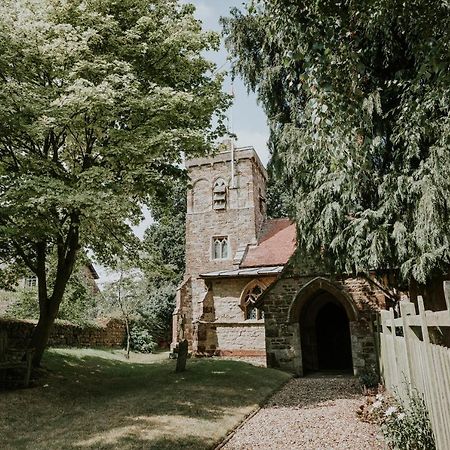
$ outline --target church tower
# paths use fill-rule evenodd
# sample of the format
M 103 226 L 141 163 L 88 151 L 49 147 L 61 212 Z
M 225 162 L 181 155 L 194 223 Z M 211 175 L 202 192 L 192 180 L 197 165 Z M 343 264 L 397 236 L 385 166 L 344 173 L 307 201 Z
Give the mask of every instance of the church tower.
M 206 299 L 207 287 L 204 280 L 198 277 L 202 274 L 211 272 L 231 270 L 238 267 L 248 245 L 255 245 L 266 217 L 266 191 L 267 173 L 253 147 L 232 148 L 233 143 L 227 140 L 221 146 L 222 151 L 214 156 L 207 158 L 198 158 L 186 161 L 186 166 L 190 180 L 190 188 L 187 195 L 186 238 L 186 263 L 185 278 L 178 291 L 176 308 L 174 312 L 172 349 L 181 338 L 187 338 L 193 351 L 197 351 L 196 344 L 199 340 L 197 323 L 209 313 Z

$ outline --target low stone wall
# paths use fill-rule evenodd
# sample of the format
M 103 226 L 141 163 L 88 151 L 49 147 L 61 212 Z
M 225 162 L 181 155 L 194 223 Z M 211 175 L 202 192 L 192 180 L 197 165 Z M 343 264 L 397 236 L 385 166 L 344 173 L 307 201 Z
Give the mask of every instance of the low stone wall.
M 124 323 L 117 319 L 100 320 L 97 326 L 92 325 L 83 327 L 68 323 L 55 323 L 51 332 L 49 340 L 49 346 L 60 347 L 58 346 L 69 347 L 122 347 L 125 340 L 126 333 Z M 10 346 L 18 348 L 25 348 L 30 340 L 36 321 L 30 321 L 0 318 L 0 330 L 6 330 L 8 335 L 8 341 Z

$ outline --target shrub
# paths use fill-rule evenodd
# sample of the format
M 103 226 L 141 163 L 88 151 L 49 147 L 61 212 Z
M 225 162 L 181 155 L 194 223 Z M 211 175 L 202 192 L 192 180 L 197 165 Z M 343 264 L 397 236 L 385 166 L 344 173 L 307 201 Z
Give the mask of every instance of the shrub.
M 151 353 L 156 350 L 157 344 L 154 339 L 152 335 L 146 327 L 142 322 L 133 322 L 130 328 L 130 346 L 132 350 L 141 353 Z
M 13 301 L 8 307 L 6 311 L 6 315 L 19 319 L 39 319 L 39 306 L 37 298 L 37 291 L 32 289 L 21 289 L 11 294 Z
M 172 283 L 168 283 L 157 287 L 149 287 L 147 301 L 141 305 L 138 311 L 141 318 L 140 320 L 151 333 L 155 340 L 160 340 L 165 341 L 170 340 L 171 335 L 172 317 L 173 311 L 175 307 L 176 289 L 176 285 Z
M 418 392 L 414 390 L 410 394 L 406 403 L 396 401 L 393 397 L 380 394 L 376 396 L 376 400 L 372 405 L 372 414 L 376 417 L 381 425 L 382 431 L 386 441 L 392 449 L 401 450 L 435 450 L 436 448 L 430 421 L 424 400 Z
M 363 387 L 368 389 L 375 388 L 378 386 L 379 382 L 379 376 L 377 371 L 375 367 L 373 366 L 368 366 L 370 367 L 365 367 L 365 368 L 359 375 L 359 379 Z

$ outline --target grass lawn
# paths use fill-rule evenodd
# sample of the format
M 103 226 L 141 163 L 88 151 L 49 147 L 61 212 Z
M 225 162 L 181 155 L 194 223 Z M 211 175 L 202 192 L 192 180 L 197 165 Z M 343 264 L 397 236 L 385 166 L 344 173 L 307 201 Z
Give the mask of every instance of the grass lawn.
M 187 371 L 181 374 L 174 373 L 175 361 L 167 359 L 167 354 L 145 356 L 133 355 L 129 363 L 119 352 L 83 349 L 52 349 L 45 354 L 43 364 L 49 371 L 41 387 L 0 393 L 0 449 L 67 449 L 71 448 L 168 449 L 206 449 L 217 443 L 264 399 L 288 379 L 289 375 L 279 371 L 257 367 L 241 362 L 212 359 L 193 359 L 188 361 Z

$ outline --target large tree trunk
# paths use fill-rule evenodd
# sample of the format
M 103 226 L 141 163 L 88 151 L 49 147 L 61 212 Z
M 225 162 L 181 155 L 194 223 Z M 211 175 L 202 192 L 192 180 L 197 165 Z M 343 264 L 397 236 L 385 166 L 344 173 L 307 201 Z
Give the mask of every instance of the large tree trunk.
M 30 342 L 30 348 L 34 349 L 33 357 L 32 362 L 34 367 L 39 367 L 41 362 L 42 357 L 47 345 L 53 324 L 55 319 L 48 315 L 42 315 L 41 313 L 38 323 L 35 328 Z
M 69 229 L 66 240 L 59 239 L 57 246 L 58 257 L 55 281 L 53 287 L 52 295 L 48 297 L 46 260 L 47 258 L 47 246 L 45 242 L 38 243 L 36 247 L 36 272 L 38 279 L 38 295 L 40 314 L 38 323 L 35 328 L 29 345 L 34 351 L 32 362 L 34 367 L 39 367 L 55 320 L 68 282 L 73 270 L 79 245 L 78 217 L 75 213 L 72 218 L 72 223 Z

